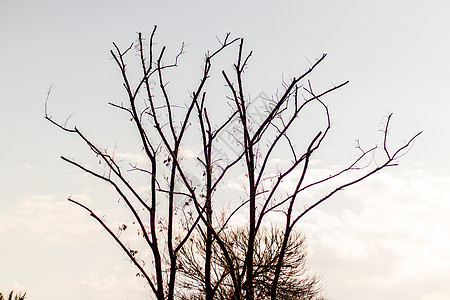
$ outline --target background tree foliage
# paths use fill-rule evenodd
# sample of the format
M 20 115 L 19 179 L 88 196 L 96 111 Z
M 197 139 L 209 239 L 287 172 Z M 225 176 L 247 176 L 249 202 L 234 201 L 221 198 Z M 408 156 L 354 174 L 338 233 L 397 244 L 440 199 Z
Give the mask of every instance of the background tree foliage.
M 12 291 L 11 290 L 7 298 L 1 293 L 0 294 L 0 300 L 24 300 L 26 295 L 26 291 L 25 293 L 19 293 Z M 15 296 L 14 294 L 15 292 Z
M 278 299 L 310 300 L 315 299 L 324 299 L 319 296 L 322 287 L 319 276 L 308 274 L 308 269 L 306 261 L 307 251 L 304 235 L 297 231 L 293 231 L 289 237 L 279 279 L 277 290 Z M 276 262 L 279 258 L 284 235 L 281 229 L 275 226 L 270 226 L 259 231 L 255 239 L 254 262 L 254 287 L 256 299 L 270 299 L 271 283 L 274 277 Z M 205 299 L 204 259 L 206 250 L 204 233 L 200 232 L 189 240 L 180 252 L 180 272 L 182 276 L 179 282 L 181 294 L 177 297 L 181 299 Z M 216 289 L 215 299 L 230 299 L 233 295 L 233 285 L 228 276 L 230 269 L 226 260 L 217 246 L 213 250 L 212 267 L 213 265 L 212 280 L 213 289 Z M 233 227 L 223 231 L 221 237 L 230 248 L 230 252 L 234 253 L 233 261 L 235 269 L 242 271 L 244 265 L 248 242 L 248 229 L 244 227 Z M 243 292 L 241 297 L 245 297 Z

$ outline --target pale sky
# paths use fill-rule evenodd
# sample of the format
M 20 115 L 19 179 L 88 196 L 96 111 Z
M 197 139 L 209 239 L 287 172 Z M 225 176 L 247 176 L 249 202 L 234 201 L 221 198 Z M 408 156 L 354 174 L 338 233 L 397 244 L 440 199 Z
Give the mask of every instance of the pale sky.
M 386 115 L 393 111 L 392 140 L 399 144 L 420 130 L 424 131 L 411 150 L 400 162 L 400 166 L 380 173 L 364 183 L 346 190 L 312 212 L 298 226 L 308 237 L 310 269 L 323 276 L 326 286 L 325 295 L 336 300 L 407 299 L 411 300 L 450 299 L 450 222 L 447 217 L 450 207 L 450 143 L 448 138 L 450 103 L 450 43 L 448 37 L 450 4 L 446 1 L 234 1 L 122 1 L 2 0 L 0 7 L 1 58 L 0 77 L 0 127 L 2 167 L 0 174 L 0 293 L 12 289 L 26 291 L 30 299 L 109 299 L 151 299 L 144 283 L 134 276 L 136 272 L 110 238 L 87 214 L 65 200 L 70 195 L 97 208 L 107 210 L 109 219 L 120 215 L 120 206 L 110 207 L 110 191 L 103 185 L 67 165 L 58 158 L 63 154 L 83 160 L 87 155 L 84 145 L 75 138 L 61 132 L 43 119 L 45 97 L 48 87 L 53 86 L 49 110 L 60 121 L 73 114 L 69 124 L 78 127 L 105 147 L 117 145 L 123 156 L 136 155 L 140 150 L 120 144 L 120 140 L 128 142 L 131 126 L 106 102 L 123 100 L 119 74 L 109 54 L 113 40 L 124 48 L 134 41 L 139 30 L 148 36 L 154 25 L 158 25 L 157 42 L 168 46 L 173 55 L 183 41 L 189 45 L 172 84 L 177 87 L 176 94 L 185 95 L 196 84 L 205 51 L 217 47 L 216 37 L 231 31 L 233 37 L 244 37 L 246 49 L 254 51 L 248 70 L 248 92 L 252 95 L 275 93 L 282 79 L 298 75 L 325 52 L 329 55 L 312 78 L 313 85 L 323 87 L 349 80 L 349 85 L 328 98 L 333 120 L 328 149 L 317 161 L 317 173 L 349 161 L 355 156 L 354 140 L 359 139 L 368 145 L 379 142 L 379 129 Z

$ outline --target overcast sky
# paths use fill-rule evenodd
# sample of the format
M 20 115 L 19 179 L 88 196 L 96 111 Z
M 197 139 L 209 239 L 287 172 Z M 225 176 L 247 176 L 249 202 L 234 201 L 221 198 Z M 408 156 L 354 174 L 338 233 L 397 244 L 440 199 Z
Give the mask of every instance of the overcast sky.
M 397 168 L 380 173 L 364 183 L 346 190 L 311 213 L 298 226 L 308 237 L 310 270 L 322 275 L 326 284 L 325 295 L 334 300 L 387 299 L 433 300 L 448 299 L 450 292 L 450 224 L 447 215 L 450 210 L 449 141 L 450 57 L 448 1 L 383 0 L 373 1 L 157 1 L 16 0 L 0 2 L 0 100 L 0 128 L 2 164 L 0 177 L 0 293 L 13 289 L 27 291 L 30 299 L 109 299 L 147 299 L 150 291 L 134 276 L 136 272 L 113 242 L 87 214 L 65 200 L 69 194 L 86 203 L 103 207 L 108 203 L 105 187 L 62 162 L 59 158 L 61 154 L 82 158 L 83 144 L 58 130 L 43 119 L 44 100 L 49 86 L 53 86 L 49 109 L 59 121 L 74 113 L 69 124 L 78 126 L 101 143 L 114 141 L 117 135 L 128 133 L 128 123 L 121 125 L 119 115 L 106 102 L 122 100 L 120 77 L 109 53 L 113 40 L 124 48 L 134 41 L 139 30 L 148 36 L 154 25 L 158 25 L 157 43 L 167 45 L 174 55 L 183 41 L 189 45 L 182 59 L 177 93 L 186 93 L 196 82 L 205 51 L 217 47 L 216 37 L 231 31 L 233 37 L 245 37 L 245 49 L 255 51 L 249 65 L 248 92 L 252 95 L 275 93 L 283 78 L 298 75 L 323 53 L 329 54 L 313 78 L 313 83 L 324 88 L 350 79 L 350 84 L 330 97 L 333 121 L 330 145 L 336 144 L 316 166 L 323 169 L 348 161 L 355 156 L 354 140 L 358 138 L 369 146 L 380 139 L 379 129 L 386 115 L 394 112 L 392 139 L 400 143 L 419 131 L 425 131 Z M 138 153 L 140 149 L 127 149 L 129 155 Z M 110 214 L 121 214 L 111 208 Z

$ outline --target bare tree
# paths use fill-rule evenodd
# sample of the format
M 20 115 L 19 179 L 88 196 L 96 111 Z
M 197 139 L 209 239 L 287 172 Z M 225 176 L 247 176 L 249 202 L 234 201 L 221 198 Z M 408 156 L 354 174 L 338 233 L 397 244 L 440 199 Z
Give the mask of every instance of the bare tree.
M 245 88 L 245 74 L 252 52 L 245 54 L 243 39 L 231 39 L 228 33 L 215 51 L 206 53 L 199 82 L 187 100 L 180 104 L 170 97 L 167 78 L 169 70 L 176 67 L 185 47 L 176 55 L 172 63 L 165 63 L 166 47 L 157 50 L 154 42 L 156 26 L 147 41 L 139 32 L 137 42 L 124 50 L 114 43 L 111 54 L 121 74 L 127 98 L 126 103 L 108 103 L 125 113 L 134 124 L 147 162 L 139 165 L 135 162 L 130 163 L 132 170 L 146 176 L 148 198 L 130 182 L 124 164 L 107 151 L 98 146 L 79 129 L 56 121 L 48 114 L 46 100 L 45 107 L 45 118 L 61 129 L 80 138 L 106 167 L 107 171 L 94 169 L 63 155 L 63 160 L 113 187 L 132 214 L 151 257 L 146 263 L 137 255 L 138 251 L 120 237 L 120 232 L 127 228 L 127 224 L 122 224 L 118 231 L 86 205 L 72 198 L 68 200 L 86 210 L 111 236 L 137 268 L 150 287 L 156 299 L 174 299 L 180 266 L 180 255 L 188 252 L 197 232 L 201 232 L 203 257 L 201 282 L 203 286 L 205 299 L 254 299 L 262 293 L 271 299 L 284 298 L 282 288 L 293 285 L 286 281 L 286 267 L 292 256 L 292 241 L 296 240 L 295 226 L 304 215 L 339 191 L 363 180 L 385 168 L 396 165 L 399 158 L 408 150 L 420 132 L 394 150 L 389 149 L 388 132 L 392 114 L 388 117 L 385 125 L 382 146 L 364 149 L 358 145 L 359 154 L 356 159 L 340 170 L 324 178 L 311 180 L 308 176 L 312 158 L 323 143 L 331 128 L 330 114 L 323 97 L 347 84 L 343 83 L 319 92 L 314 91 L 308 77 L 325 59 L 325 53 L 300 75 L 282 84 L 282 93 L 264 99 L 260 120 L 255 120 L 251 114 L 252 102 Z M 223 70 L 220 75 L 229 92 L 218 103 L 228 104 L 219 116 L 211 113 L 212 103 L 205 86 L 213 77 L 212 67 L 216 57 L 235 44 L 237 49 L 237 57 L 230 70 Z M 322 120 L 322 124 L 310 124 L 310 134 L 298 135 L 298 123 L 309 106 L 321 108 L 323 113 L 315 118 Z M 223 194 L 225 182 L 237 172 L 244 173 L 246 180 L 243 186 L 245 193 L 241 197 Z M 268 243 L 276 249 L 267 255 L 259 248 L 267 237 L 262 228 L 275 215 L 281 220 L 283 229 L 269 235 L 271 239 Z M 233 247 L 233 237 L 226 234 L 233 219 L 244 212 L 248 213 L 244 230 L 234 237 L 240 243 L 238 248 Z M 312 203 L 305 203 L 299 198 L 307 191 L 319 185 L 336 184 Z M 197 159 L 198 167 L 193 168 L 182 154 L 183 147 L 190 144 L 202 145 Z M 132 80 L 137 73 L 129 74 L 126 57 L 134 49 L 138 52 L 140 72 L 137 82 Z M 220 141 L 224 134 L 232 137 L 233 152 L 225 158 L 214 156 L 225 143 Z M 270 273 L 261 272 L 260 254 L 270 259 Z M 287 163 L 274 169 L 271 165 L 281 150 Z M 379 147 L 383 156 L 373 159 Z M 344 183 L 333 180 L 339 178 L 350 178 Z M 284 186 L 287 180 L 295 183 L 293 187 Z M 224 210 L 223 198 L 227 199 L 228 210 Z M 261 276 L 267 276 L 265 283 L 261 286 Z

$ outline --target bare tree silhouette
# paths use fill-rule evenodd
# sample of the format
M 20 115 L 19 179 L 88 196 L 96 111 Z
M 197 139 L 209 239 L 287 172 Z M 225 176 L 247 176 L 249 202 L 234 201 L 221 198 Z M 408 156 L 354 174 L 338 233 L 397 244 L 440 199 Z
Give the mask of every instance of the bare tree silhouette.
M 121 104 L 108 103 L 126 114 L 133 123 L 147 163 L 125 165 L 106 150 L 98 146 L 79 129 L 54 120 L 49 113 L 45 102 L 45 118 L 62 130 L 76 136 L 84 142 L 107 170 L 99 170 L 62 155 L 63 160 L 112 187 L 131 213 L 152 258 L 145 261 L 137 255 L 139 251 L 119 235 L 128 227 L 124 223 L 118 230 L 85 204 L 71 197 L 67 200 L 86 210 L 116 242 L 139 271 L 138 276 L 145 279 L 156 299 L 175 299 L 177 285 L 190 276 L 195 287 L 204 299 L 282 299 L 290 297 L 304 287 L 310 287 L 296 299 L 310 299 L 317 295 L 316 277 L 303 277 L 303 239 L 295 232 L 295 226 L 306 214 L 338 192 L 369 177 L 385 168 L 397 165 L 399 159 L 411 146 L 420 133 L 415 135 L 398 148 L 390 151 L 388 135 L 392 115 L 387 116 L 381 147 L 374 146 L 367 149 L 358 146 L 356 158 L 340 170 L 316 181 L 308 181 L 311 161 L 321 147 L 331 128 L 330 111 L 324 99 L 326 95 L 349 83 L 345 82 L 321 91 L 315 91 L 307 77 L 327 58 L 325 53 L 304 72 L 282 84 L 281 92 L 263 100 L 260 119 L 252 118 L 252 105 L 245 83 L 245 75 L 252 53 L 244 53 L 244 39 L 232 39 L 228 33 L 215 51 L 206 53 L 199 83 L 182 106 L 170 97 L 167 73 L 177 67 L 184 50 L 184 44 L 172 63 L 165 63 L 166 46 L 157 50 L 155 42 L 156 25 L 147 42 L 139 32 L 137 42 L 124 50 L 114 43 L 111 54 L 121 74 L 127 101 Z M 229 93 L 219 100 L 210 98 L 207 92 L 207 83 L 216 77 L 211 69 L 217 57 L 233 46 L 238 52 L 231 72 L 224 70 L 220 73 Z M 240 171 L 245 176 L 244 199 L 227 193 L 224 183 Z M 313 122 L 307 126 L 310 134 L 298 134 L 298 121 L 305 117 L 307 108 L 313 106 L 323 111 L 313 118 L 323 122 L 318 125 Z M 309 189 L 325 184 L 335 185 L 310 204 L 302 202 L 301 197 Z M 223 148 L 218 138 L 223 134 L 231 135 L 234 152 L 227 158 L 216 158 L 216 149 Z M 201 146 L 201 153 L 194 160 L 198 165 L 193 169 L 182 153 L 183 147 L 190 142 Z M 131 169 L 147 177 L 148 185 L 144 193 L 133 185 L 124 169 Z M 136 71 L 130 75 L 126 61 L 127 56 L 135 48 L 137 52 L 140 68 L 139 80 L 135 81 Z M 278 230 L 264 231 L 269 216 L 277 216 L 283 225 Z M 245 212 L 247 216 L 241 229 L 232 230 L 229 224 L 234 217 Z M 201 244 L 201 260 L 194 263 L 192 255 L 196 244 Z M 211 108 L 219 103 L 227 104 L 220 116 L 211 112 Z M 274 169 L 270 163 L 281 154 L 286 163 Z M 378 148 L 382 155 L 375 164 L 372 158 Z M 228 198 L 229 210 L 223 211 L 223 198 Z M 289 180 L 295 184 L 289 187 L 283 184 Z M 268 245 L 273 251 L 265 251 L 263 245 Z M 346 179 L 345 184 L 335 178 Z

